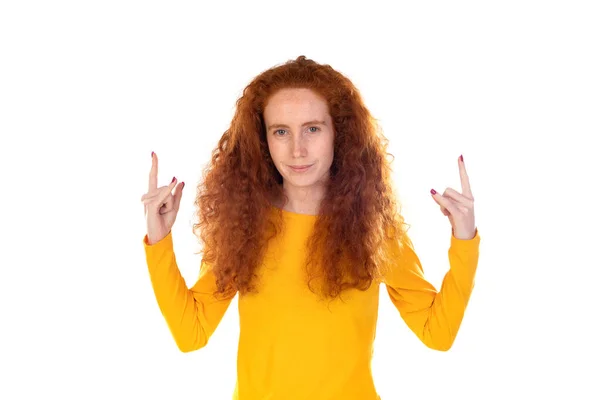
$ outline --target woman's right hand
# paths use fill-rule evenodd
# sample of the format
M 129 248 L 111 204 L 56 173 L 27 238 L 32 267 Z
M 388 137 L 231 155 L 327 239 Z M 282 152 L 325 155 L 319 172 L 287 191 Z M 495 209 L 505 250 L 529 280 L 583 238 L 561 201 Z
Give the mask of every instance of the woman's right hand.
M 142 196 L 141 200 L 144 205 L 144 210 L 146 218 L 147 228 L 148 244 L 152 245 L 158 242 L 168 235 L 175 221 L 181 200 L 184 183 L 178 184 L 175 176 L 170 184 L 159 188 L 157 187 L 158 165 L 157 155 L 152 151 L 152 164 L 149 177 L 149 183 L 148 192 Z M 175 187 L 175 193 L 171 193 Z

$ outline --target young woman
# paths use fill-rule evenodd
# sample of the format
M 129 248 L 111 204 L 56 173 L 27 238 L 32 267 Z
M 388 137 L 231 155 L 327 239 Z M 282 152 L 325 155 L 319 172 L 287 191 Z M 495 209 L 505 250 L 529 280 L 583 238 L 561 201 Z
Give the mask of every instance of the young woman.
M 408 235 L 392 185 L 385 140 L 353 84 L 339 72 L 302 56 L 259 74 L 244 90 L 230 126 L 220 140 L 198 188 L 196 200 L 198 222 L 193 228 L 204 245 L 199 280 L 188 289 L 176 263 L 171 233 L 185 185 L 175 179 L 167 186 L 157 187 L 158 158 L 153 152 L 148 191 L 142 198 L 147 218 L 147 232 L 143 240 L 149 273 L 159 307 L 180 350 L 188 353 L 206 345 L 234 297 L 238 293 L 240 326 L 237 373 L 234 399 L 246 400 L 261 399 L 378 399 L 370 368 L 377 317 L 380 284 L 385 284 L 390 298 L 406 323 L 425 345 L 438 350 L 448 350 L 456 338 L 472 289 L 477 266 L 480 237 L 475 225 L 473 199 L 462 156 L 457 159 L 463 190 L 447 189 L 442 195 L 432 190 L 432 196 L 453 226 L 448 253 L 450 266 L 439 292 L 424 278 L 423 270 Z

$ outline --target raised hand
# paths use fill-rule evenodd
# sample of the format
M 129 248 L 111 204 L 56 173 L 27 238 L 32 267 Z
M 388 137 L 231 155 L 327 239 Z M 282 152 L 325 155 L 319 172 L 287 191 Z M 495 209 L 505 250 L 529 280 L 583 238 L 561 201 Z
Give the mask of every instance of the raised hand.
M 178 184 L 175 176 L 170 184 L 166 186 L 157 187 L 158 165 L 157 155 L 152 151 L 152 164 L 149 176 L 149 181 L 148 192 L 141 197 L 141 200 L 144 205 L 144 210 L 146 218 L 147 228 L 148 244 L 154 244 L 167 236 L 175 222 L 181 200 L 184 183 Z M 175 187 L 174 195 L 172 192 Z
M 443 214 L 449 218 L 452 228 L 453 235 L 458 239 L 469 240 L 475 237 L 476 231 L 474 212 L 474 200 L 469 181 L 462 154 L 458 160 L 458 164 L 462 190 L 462 194 L 451 188 L 447 188 L 442 195 L 431 189 L 431 193 L 433 198 L 440 207 Z

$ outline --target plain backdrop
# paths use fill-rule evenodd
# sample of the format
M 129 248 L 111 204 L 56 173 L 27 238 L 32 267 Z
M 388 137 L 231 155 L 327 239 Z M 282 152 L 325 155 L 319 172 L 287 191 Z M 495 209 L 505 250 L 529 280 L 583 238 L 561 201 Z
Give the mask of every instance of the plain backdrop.
M 0 172 L 2 178 L 0 276 L 0 398 L 123 399 L 230 399 L 235 382 L 238 329 L 237 298 L 232 304 L 207 347 L 187 355 L 178 351 L 154 299 L 142 245 L 146 226 L 140 197 L 147 189 L 151 150 L 159 154 L 159 185 L 167 185 L 173 175 L 186 182 L 180 211 L 173 231 L 175 252 L 182 274 L 191 286 L 199 274 L 200 246 L 192 232 L 195 187 L 215 145 L 231 120 L 236 100 L 253 77 L 271 67 L 302 55 L 332 66 L 353 80 L 389 139 L 396 184 L 410 232 L 427 277 L 438 289 L 449 266 L 450 225 L 430 196 L 429 189 L 460 188 L 456 158 L 463 153 L 474 195 L 476 222 L 481 235 L 480 261 L 475 289 L 456 342 L 448 353 L 427 349 L 407 328 L 382 287 L 372 374 L 382 399 L 461 399 L 600 398 L 598 305 L 599 234 L 600 28 L 597 1 L 432 1 L 428 2 L 270 1 L 169 2 L 165 1 L 5 1 L 0 6 Z

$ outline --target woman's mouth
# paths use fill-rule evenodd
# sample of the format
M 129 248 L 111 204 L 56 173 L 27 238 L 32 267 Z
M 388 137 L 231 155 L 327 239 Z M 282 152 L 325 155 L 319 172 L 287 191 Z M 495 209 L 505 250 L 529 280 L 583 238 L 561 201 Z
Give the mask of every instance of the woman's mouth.
M 310 165 L 305 165 L 293 166 L 289 166 L 289 167 L 292 171 L 300 173 L 303 172 L 307 171 L 312 165 L 312 164 Z

